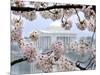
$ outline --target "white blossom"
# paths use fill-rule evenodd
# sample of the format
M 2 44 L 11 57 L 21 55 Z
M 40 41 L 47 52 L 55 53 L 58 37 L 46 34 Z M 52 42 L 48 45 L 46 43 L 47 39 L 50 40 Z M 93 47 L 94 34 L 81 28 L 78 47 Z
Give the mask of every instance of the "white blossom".
M 87 6 L 89 7 L 83 6 L 82 10 L 84 13 L 87 20 L 88 18 L 89 20 L 90 16 L 95 16 L 96 15 L 94 10 L 90 9 L 93 7 L 91 6 Z
M 64 15 L 68 18 L 72 16 L 74 13 L 75 15 L 75 11 L 72 7 L 71 9 L 63 9 L 63 11 Z
M 30 37 L 32 41 L 36 41 L 38 39 L 39 35 L 39 33 L 34 31 L 35 32 L 31 32 L 29 37 Z
M 48 19 L 50 18 L 51 13 L 48 11 L 41 11 L 40 13 L 43 18 Z
M 24 58 L 27 58 L 27 61 L 30 62 L 35 61 L 36 60 L 37 52 L 35 48 L 32 47 L 34 46 L 30 43 L 25 43 L 21 48 Z
M 22 32 L 22 20 L 14 19 L 10 20 L 12 21 L 13 20 L 11 27 L 11 41 L 17 41 L 21 38 Z
M 62 42 L 58 41 L 56 41 L 56 42 L 52 44 L 51 48 L 53 51 L 56 58 L 58 58 L 62 55 L 64 54 L 64 46 Z
M 88 27 L 87 27 L 89 31 L 95 32 L 96 30 L 96 21 L 95 17 L 91 16 L 88 22 Z
M 87 27 L 87 20 L 82 20 L 84 21 L 80 21 L 79 23 L 76 23 L 78 29 L 83 30 L 85 30 Z
M 60 9 L 55 9 L 51 11 L 52 13 L 51 12 L 51 17 L 49 17 L 53 20 L 56 20 L 61 18 L 62 16 L 62 10 Z
M 48 4 L 47 2 L 34 2 L 34 6 L 37 10 L 38 9 L 42 7 L 45 8 L 49 5 Z
M 18 7 L 23 7 L 24 5 L 24 1 L 20 0 L 14 0 L 15 6 Z
M 34 11 L 30 11 L 28 12 L 24 12 L 23 11 L 22 16 L 31 21 L 35 19 L 36 19 L 36 12 Z
M 69 71 L 73 71 L 75 68 L 76 67 L 72 66 L 70 62 L 66 59 L 65 58 L 64 56 L 61 56 L 59 60 L 55 63 L 57 63 L 57 70 L 60 72 Z
M 68 20 L 66 22 L 65 20 L 62 24 L 62 28 L 63 26 L 66 30 L 70 30 L 72 26 L 72 21 Z

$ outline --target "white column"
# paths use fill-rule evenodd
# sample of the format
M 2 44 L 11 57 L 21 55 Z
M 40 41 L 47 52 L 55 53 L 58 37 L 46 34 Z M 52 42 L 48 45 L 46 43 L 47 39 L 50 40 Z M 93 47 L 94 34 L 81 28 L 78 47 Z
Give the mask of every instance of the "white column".
M 51 36 L 51 45 L 53 43 L 57 40 L 56 36 Z

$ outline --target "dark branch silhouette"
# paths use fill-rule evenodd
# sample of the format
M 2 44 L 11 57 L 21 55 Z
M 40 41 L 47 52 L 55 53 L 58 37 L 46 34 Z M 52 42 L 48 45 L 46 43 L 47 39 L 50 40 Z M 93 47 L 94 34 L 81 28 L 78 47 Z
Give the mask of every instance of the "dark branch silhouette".
M 21 7 L 11 6 L 11 10 L 16 11 L 34 11 L 32 10 L 39 11 L 44 11 L 54 9 L 62 9 L 60 8 L 64 9 L 68 8 L 66 9 L 73 8 L 82 8 L 84 6 L 80 5 L 72 5 L 66 4 L 68 5 L 57 5 L 49 6 L 45 8 L 42 7 L 38 8 L 26 7 Z M 94 11 L 96 10 L 96 6 L 93 5 L 92 8 Z M 87 5 L 85 6 L 90 6 L 88 5 Z
M 11 66 L 16 65 L 14 64 L 20 63 L 27 60 L 27 58 L 21 58 L 16 60 L 15 60 L 11 62 Z
M 81 66 L 81 62 L 79 61 L 76 62 L 76 67 L 77 67 L 81 70 L 87 70 L 91 67 L 92 67 L 94 62 L 93 61 L 95 60 L 95 56 L 93 57 L 92 57 L 86 67 L 83 67 Z M 91 65 L 91 63 L 92 63 L 92 64 Z

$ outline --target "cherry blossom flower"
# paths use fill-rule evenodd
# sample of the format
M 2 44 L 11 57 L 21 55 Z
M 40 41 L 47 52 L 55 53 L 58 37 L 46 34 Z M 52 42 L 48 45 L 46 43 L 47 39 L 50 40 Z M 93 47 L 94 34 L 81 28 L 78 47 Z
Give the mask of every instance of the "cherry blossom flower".
M 51 58 L 47 55 L 40 55 L 38 59 L 37 60 L 36 67 L 46 73 L 48 72 L 52 72 L 53 70 L 52 66 L 53 66 Z
M 11 31 L 11 41 L 18 41 L 21 37 L 22 32 L 19 30 L 14 30 L 16 31 Z
M 23 57 L 28 59 L 27 60 L 28 62 L 32 62 L 32 61 L 36 60 L 37 53 L 35 47 L 34 49 L 31 43 L 27 43 L 29 44 L 25 44 L 25 45 L 21 47 L 23 55 L 25 56 Z
M 75 11 L 72 7 L 72 9 L 63 9 L 63 12 L 64 14 L 67 18 L 71 17 L 74 13 L 75 15 Z
M 90 9 L 93 7 L 91 6 L 87 6 L 89 7 L 83 6 L 82 10 L 84 13 L 87 20 L 88 18 L 89 20 L 90 16 L 95 16 L 96 15 L 94 10 Z
M 62 42 L 58 41 L 56 41 L 56 42 L 52 44 L 51 49 L 52 50 L 53 50 L 55 57 L 58 58 L 62 55 L 64 54 L 64 46 Z
M 14 3 L 15 1 L 15 6 L 18 7 L 23 7 L 24 5 L 24 1 L 20 0 L 15 0 Z
M 79 23 L 76 23 L 78 29 L 83 30 L 85 30 L 87 27 L 87 20 L 82 20 L 84 21 L 80 21 Z
M 51 13 L 48 11 L 41 11 L 40 13 L 43 18 L 48 19 L 50 18 Z
M 70 49 L 74 50 L 75 52 L 78 48 L 78 44 L 77 41 L 72 41 L 70 44 Z
M 25 45 L 24 40 L 25 39 L 21 38 L 18 40 L 18 44 L 19 48 L 21 48 Z
M 46 2 L 34 2 L 34 6 L 37 10 L 38 9 L 42 7 L 44 8 L 48 6 L 48 3 Z
M 63 56 L 61 56 L 56 63 L 57 66 L 57 70 L 61 72 L 67 71 L 71 71 L 75 70 L 75 66 L 71 65 L 71 63 Z
M 87 27 L 89 31 L 95 32 L 96 30 L 96 21 L 95 17 L 91 16 L 88 22 L 88 27 Z
M 70 30 L 72 26 L 72 21 L 68 20 L 66 22 L 65 20 L 62 24 L 62 28 L 63 26 L 66 30 Z
M 11 27 L 11 41 L 17 41 L 21 38 L 22 32 L 22 21 L 21 20 L 13 19 L 13 21 Z
M 22 16 L 31 21 L 35 19 L 36 19 L 36 12 L 34 11 L 30 11 L 28 12 L 24 12 L 23 11 Z
M 79 51 L 81 55 L 83 55 L 89 51 L 90 47 L 90 43 L 87 42 L 83 40 L 82 42 L 81 40 L 78 46 L 78 51 Z
M 25 6 L 24 1 L 20 0 L 15 0 L 11 1 L 12 3 L 11 2 L 12 6 L 20 7 L 24 7 Z M 21 13 L 21 11 L 12 11 L 12 13 L 16 15 L 20 15 Z
M 50 11 L 53 13 L 51 14 L 50 18 L 54 21 L 61 18 L 62 14 L 62 10 L 60 9 L 55 9 Z
M 36 41 L 38 39 L 39 35 L 39 33 L 37 32 L 31 32 L 29 37 L 30 37 L 32 41 Z

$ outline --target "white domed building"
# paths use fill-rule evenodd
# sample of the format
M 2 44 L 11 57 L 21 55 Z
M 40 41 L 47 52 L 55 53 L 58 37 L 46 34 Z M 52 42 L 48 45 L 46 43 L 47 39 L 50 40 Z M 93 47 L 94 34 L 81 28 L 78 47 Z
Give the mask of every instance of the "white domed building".
M 70 42 L 71 41 L 72 41 L 76 39 L 76 34 L 69 31 L 70 30 L 66 30 L 62 27 L 61 26 L 61 22 L 60 21 L 56 21 L 52 23 L 44 30 L 38 30 L 39 36 L 38 40 L 34 43 L 35 47 L 40 49 L 41 51 L 41 49 L 44 50 L 50 49 L 51 44 L 56 41 L 60 41 L 63 42 L 65 50 L 67 47 L 68 44 L 69 46 Z

